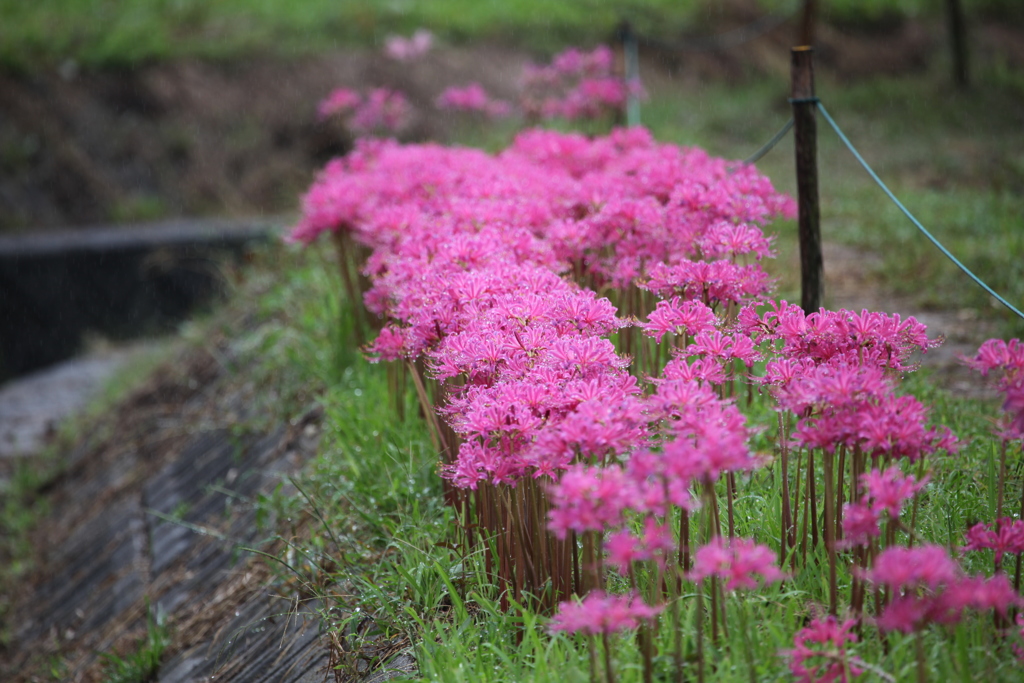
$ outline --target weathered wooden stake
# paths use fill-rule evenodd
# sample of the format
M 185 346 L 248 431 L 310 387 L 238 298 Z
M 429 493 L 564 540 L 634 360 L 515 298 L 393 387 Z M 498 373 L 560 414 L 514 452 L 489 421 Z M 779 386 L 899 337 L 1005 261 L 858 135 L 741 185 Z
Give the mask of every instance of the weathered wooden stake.
M 815 26 L 817 18 L 817 0 L 805 0 L 800 23 L 800 30 L 798 44 L 805 46 L 813 46 L 815 41 Z
M 791 53 L 792 103 L 794 123 L 796 171 L 799 214 L 798 218 L 801 265 L 801 306 L 806 313 L 815 312 L 823 305 L 824 295 L 823 260 L 821 246 L 816 139 L 816 99 L 814 94 L 813 49 L 806 45 L 793 48 Z
M 629 21 L 623 19 L 615 29 L 615 44 L 622 54 L 621 62 L 623 79 L 627 87 L 627 97 L 623 108 L 618 114 L 618 124 L 631 127 L 640 125 L 640 102 L 635 87 L 639 82 L 638 40 Z

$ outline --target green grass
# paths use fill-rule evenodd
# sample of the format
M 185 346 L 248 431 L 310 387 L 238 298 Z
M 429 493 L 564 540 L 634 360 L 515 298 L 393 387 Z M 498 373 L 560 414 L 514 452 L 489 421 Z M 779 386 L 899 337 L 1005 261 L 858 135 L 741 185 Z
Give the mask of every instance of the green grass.
M 368 2 L 253 0 L 225 0 L 215 3 L 198 0 L 58 0 L 46 3 L 25 3 L 18 0 L 1 0 L 0 5 L 0 62 L 26 69 L 73 59 L 85 65 L 120 65 L 185 56 L 223 58 L 263 52 L 290 54 L 328 49 L 343 45 L 380 46 L 389 33 L 409 34 L 418 27 L 430 28 L 444 41 L 497 41 L 551 50 L 567 42 L 595 43 L 609 40 L 613 28 L 623 16 L 635 17 L 639 25 L 652 28 L 665 22 L 680 27 L 695 5 L 695 1 L 643 0 L 615 3 L 590 0 L 554 4 L 541 0 L 376 0 Z
M 575 0 L 555 4 L 544 0 L 368 0 L 363 2 L 259 0 L 50 0 L 46 2 L 0 1 L 0 64 L 27 70 L 56 65 L 70 59 L 87 66 L 126 65 L 185 56 L 230 58 L 257 53 L 295 54 L 328 49 L 342 45 L 378 46 L 388 33 L 407 33 L 424 26 L 448 42 L 497 41 L 549 52 L 567 43 L 590 44 L 609 41 L 615 25 L 623 18 L 631 20 L 639 32 L 670 38 L 688 30 L 698 33 L 725 10 L 709 0 Z M 836 0 L 823 4 L 822 18 L 854 25 L 890 24 L 897 17 L 938 14 L 938 4 L 921 0 Z M 1010 0 L 964 0 L 968 15 L 1020 16 L 1020 9 Z M 764 11 L 785 11 L 796 6 L 796 0 L 759 0 Z
M 165 651 L 170 641 L 164 616 L 160 614 L 154 615 L 151 611 L 147 613 L 147 634 L 136 643 L 133 651 L 122 656 L 112 653 L 101 653 L 104 662 L 103 675 L 105 683 L 149 683 L 155 680 Z

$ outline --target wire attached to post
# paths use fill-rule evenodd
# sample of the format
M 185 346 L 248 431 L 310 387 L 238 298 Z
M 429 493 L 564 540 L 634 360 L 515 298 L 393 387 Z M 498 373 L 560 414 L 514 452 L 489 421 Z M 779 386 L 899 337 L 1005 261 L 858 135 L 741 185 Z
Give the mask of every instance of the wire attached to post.
M 783 127 L 767 142 L 758 150 L 743 161 L 744 164 L 750 164 L 755 163 L 763 157 L 777 145 L 794 126 L 794 119 L 791 117 Z
M 926 237 L 951 261 L 962 271 L 994 298 L 1019 317 L 1024 319 L 1024 314 L 996 292 L 964 265 L 954 256 L 917 220 L 884 183 L 867 163 L 828 113 L 824 106 L 819 103 L 817 108 L 845 145 L 870 176 L 913 224 Z

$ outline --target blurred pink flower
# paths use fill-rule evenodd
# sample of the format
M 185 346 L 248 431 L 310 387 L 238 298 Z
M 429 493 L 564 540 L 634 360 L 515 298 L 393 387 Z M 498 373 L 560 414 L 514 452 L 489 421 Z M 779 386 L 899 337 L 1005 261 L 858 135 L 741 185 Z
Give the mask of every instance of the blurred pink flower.
M 734 590 L 738 588 L 756 588 L 759 583 L 754 575 L 760 575 L 762 582 L 766 584 L 782 580 L 786 575 L 778 568 L 776 554 L 766 546 L 757 544 L 753 540 L 740 538 L 730 539 L 716 537 L 694 554 L 694 566 L 688 578 L 697 581 L 710 576 L 716 576 L 726 581 L 725 590 Z
M 435 103 L 438 108 L 445 110 L 480 113 L 493 118 L 499 118 L 511 114 L 511 105 L 504 101 L 492 99 L 479 83 L 471 83 L 463 87 L 452 86 L 447 88 L 436 98 Z
M 995 550 L 995 563 L 1000 563 L 1005 553 L 1016 554 L 1024 552 L 1024 520 L 1013 520 L 1009 518 L 1004 518 L 992 524 L 977 523 L 965 532 L 965 538 L 967 542 L 963 549 L 969 551 L 988 549 Z
M 408 102 L 402 93 L 385 88 L 377 88 L 370 91 L 361 105 L 354 110 L 348 124 L 354 133 L 361 135 L 367 135 L 377 131 L 392 133 L 399 131 L 407 122 L 411 112 Z
M 362 96 L 357 92 L 353 90 L 344 88 L 339 88 L 334 91 L 318 105 L 318 115 L 320 119 L 325 119 L 337 114 L 348 114 L 361 104 L 362 100 Z
M 430 31 L 418 28 L 410 38 L 406 38 L 392 34 L 386 38 L 384 51 L 387 56 L 398 61 L 409 61 L 423 56 L 430 50 L 433 44 L 433 35 Z
M 642 622 L 653 620 L 664 607 L 646 605 L 640 596 L 635 594 L 618 596 L 607 595 L 602 591 L 592 591 L 581 602 L 571 601 L 561 603 L 549 626 L 551 632 L 564 631 L 568 633 L 600 634 L 617 632 L 638 627 Z
M 857 635 L 851 631 L 856 625 L 856 619 L 850 619 L 840 622 L 835 617 L 830 615 L 824 619 L 815 619 L 806 627 L 800 630 L 794 637 L 794 649 L 781 653 L 789 657 L 791 673 L 795 676 L 798 683 L 830 683 L 837 681 L 844 683 L 860 675 L 863 671 L 851 662 L 846 650 L 846 644 L 858 640 Z
M 1006 396 L 1002 408 L 1006 415 L 997 428 L 997 433 L 1003 441 L 1020 440 L 1024 441 L 1024 343 L 1017 338 L 1006 341 L 992 338 L 983 343 L 974 358 L 961 358 L 965 363 L 985 376 L 993 372 L 1001 373 L 996 386 Z

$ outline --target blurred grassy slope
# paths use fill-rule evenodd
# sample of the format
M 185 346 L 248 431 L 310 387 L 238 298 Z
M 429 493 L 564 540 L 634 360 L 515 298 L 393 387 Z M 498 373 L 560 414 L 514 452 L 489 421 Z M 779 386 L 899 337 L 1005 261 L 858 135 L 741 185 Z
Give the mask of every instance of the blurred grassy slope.
M 743 7 L 747 11 L 794 11 L 802 0 L 568 0 L 561 2 L 543 0 L 216 0 L 0 0 L 0 65 L 21 70 L 57 65 L 69 59 L 85 66 L 118 66 L 191 55 L 219 59 L 254 53 L 296 54 L 346 45 L 373 45 L 390 33 L 407 33 L 424 26 L 450 42 L 495 41 L 547 52 L 569 43 L 590 44 L 608 40 L 616 22 L 627 17 L 642 33 L 671 37 Z M 900 17 L 941 12 L 941 4 L 930 0 L 832 0 L 822 3 L 822 20 L 868 25 Z M 1020 13 L 1019 0 L 963 0 L 969 15 Z
M 494 40 L 541 49 L 573 41 L 586 43 L 607 40 L 618 19 L 626 15 L 647 26 L 661 25 L 666 17 L 685 17 L 697 0 L 630 0 L 614 3 L 597 0 L 554 2 L 547 0 L 305 0 L 217 0 L 51 0 L 44 2 L 0 0 L 0 62 L 22 69 L 72 59 L 86 66 L 119 65 L 184 56 L 229 58 L 253 52 L 296 53 L 315 51 L 346 45 L 370 45 L 381 42 L 388 33 L 407 33 L 424 26 L 450 42 Z

